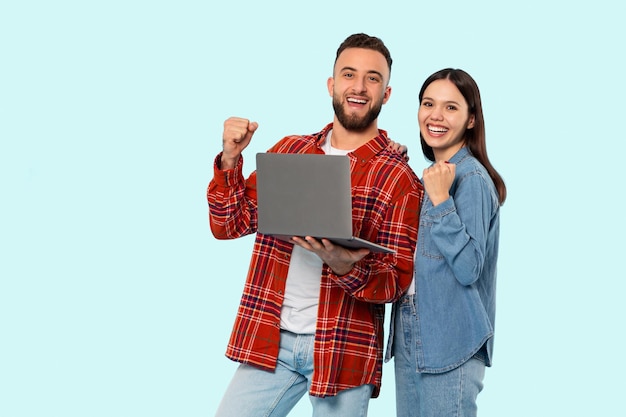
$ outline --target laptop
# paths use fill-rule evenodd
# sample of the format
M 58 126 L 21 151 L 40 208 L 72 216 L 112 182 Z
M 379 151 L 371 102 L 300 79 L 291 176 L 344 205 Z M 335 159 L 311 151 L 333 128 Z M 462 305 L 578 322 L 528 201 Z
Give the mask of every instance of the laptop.
M 257 153 L 256 160 L 258 218 L 258 232 L 286 240 L 294 236 L 311 236 L 318 239 L 325 238 L 336 244 L 349 248 L 366 248 L 373 252 L 394 253 L 393 250 L 358 237 L 353 236 L 352 223 L 352 207 L 350 166 L 349 157 L 338 155 Z

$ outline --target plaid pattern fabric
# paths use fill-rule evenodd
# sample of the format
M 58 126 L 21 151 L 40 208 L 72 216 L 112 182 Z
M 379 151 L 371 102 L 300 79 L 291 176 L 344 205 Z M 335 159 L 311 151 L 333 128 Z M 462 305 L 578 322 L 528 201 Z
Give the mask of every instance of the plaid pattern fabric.
M 322 273 L 314 351 L 315 369 L 310 394 L 321 397 L 335 395 L 338 391 L 366 384 L 374 385 L 373 397 L 378 396 L 382 374 L 384 304 L 398 299 L 412 281 L 413 260 L 423 188 L 417 176 L 397 154 L 386 149 L 388 144 L 387 132 L 379 129 L 379 135 L 350 154 L 353 204 L 353 228 L 356 235 L 396 250 L 396 254 L 371 253 L 357 263 L 349 274 L 337 276 L 325 264 Z M 226 354 L 230 359 L 269 370 L 275 369 L 280 339 L 280 315 L 290 258 L 293 244 L 257 233 L 244 290 Z M 242 173 L 243 157 L 235 169 L 222 171 L 218 154 L 214 167 L 214 176 L 207 190 L 210 224 L 214 236 L 219 239 L 232 239 L 256 232 L 256 177 L 254 172 L 245 180 Z M 321 146 L 333 123 L 314 135 L 285 137 L 268 151 L 282 153 L 323 153 Z

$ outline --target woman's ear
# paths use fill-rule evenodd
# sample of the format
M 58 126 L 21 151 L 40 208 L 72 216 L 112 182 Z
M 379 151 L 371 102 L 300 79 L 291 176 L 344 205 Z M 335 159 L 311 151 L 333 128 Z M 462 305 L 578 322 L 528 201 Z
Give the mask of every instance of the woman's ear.
M 470 115 L 466 128 L 467 129 L 472 129 L 474 127 L 475 121 L 475 117 L 472 113 L 472 115 Z

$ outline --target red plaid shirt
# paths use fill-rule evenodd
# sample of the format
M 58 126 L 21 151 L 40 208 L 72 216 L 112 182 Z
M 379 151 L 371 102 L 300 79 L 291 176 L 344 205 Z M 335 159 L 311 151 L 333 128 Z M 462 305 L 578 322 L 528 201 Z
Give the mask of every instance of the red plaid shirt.
M 398 299 L 412 281 L 413 260 L 423 188 L 416 174 L 396 153 L 389 151 L 387 133 L 379 129 L 379 135 L 348 155 L 350 159 L 353 205 L 353 227 L 355 235 L 396 250 L 396 254 L 371 253 L 355 264 L 351 272 L 343 276 L 336 276 L 327 265 L 323 266 L 314 349 L 314 371 L 310 394 L 321 397 L 335 395 L 338 391 L 366 384 L 374 385 L 373 397 L 378 397 L 382 375 L 384 304 Z M 226 354 L 232 360 L 271 370 L 275 368 L 279 349 L 280 333 L 280 316 L 287 275 L 293 244 L 257 233 L 248 275 Z M 244 180 L 242 172 L 243 157 L 234 170 L 220 170 L 221 154 L 215 160 L 214 175 L 207 192 L 211 230 L 217 239 L 237 238 L 257 231 L 256 173 Z M 268 151 L 281 153 L 324 153 L 320 147 L 333 123 L 314 135 L 285 137 Z

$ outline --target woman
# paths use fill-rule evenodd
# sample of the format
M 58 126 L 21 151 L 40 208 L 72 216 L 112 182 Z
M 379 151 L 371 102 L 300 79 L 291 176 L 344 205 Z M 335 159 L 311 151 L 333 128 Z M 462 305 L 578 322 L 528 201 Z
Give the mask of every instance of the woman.
M 499 233 L 499 207 L 506 201 L 505 183 L 487 158 L 483 115 L 479 90 L 471 76 L 459 69 L 444 69 L 433 74 L 424 83 L 419 94 L 420 105 L 418 115 L 422 152 L 433 164 L 423 172 L 425 195 L 421 210 L 414 279 L 405 296 L 395 304 L 392 317 L 391 342 L 387 357 L 395 356 L 397 416 L 477 416 L 476 399 L 483 386 L 485 367 L 492 364 L 495 310 L 496 268 Z

